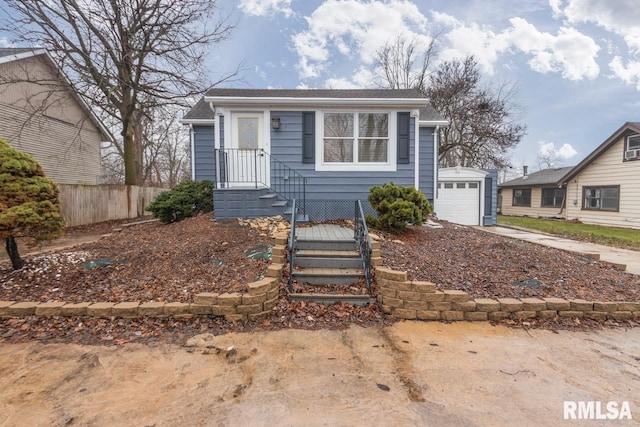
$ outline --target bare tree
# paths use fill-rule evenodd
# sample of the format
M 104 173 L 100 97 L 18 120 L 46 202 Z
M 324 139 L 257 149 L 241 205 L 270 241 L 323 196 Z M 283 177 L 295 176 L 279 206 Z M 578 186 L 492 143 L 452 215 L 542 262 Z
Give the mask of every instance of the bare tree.
M 125 184 L 141 184 L 144 176 L 143 163 L 142 123 L 145 116 L 157 106 L 172 104 L 185 104 L 187 99 L 201 94 L 208 88 L 234 76 L 237 71 L 223 76 L 215 83 L 206 78 L 204 67 L 205 49 L 226 39 L 233 27 L 225 19 L 217 17 L 216 0 L 93 0 L 89 1 L 67 0 L 49 1 L 5 0 L 13 11 L 4 26 L 17 36 L 16 42 L 42 46 L 48 49 L 56 61 L 71 79 L 75 91 L 93 107 L 118 122 L 121 139 L 116 139 L 114 149 L 124 161 Z
M 537 157 L 537 161 L 538 169 L 540 170 L 554 168 L 558 166 L 559 160 L 557 154 L 552 151 L 545 153 L 539 153 Z
M 519 143 L 526 132 L 526 126 L 517 122 L 516 118 L 517 106 L 512 102 L 515 90 L 513 85 L 503 83 L 495 88 L 483 87 L 477 61 L 471 56 L 462 61 L 455 59 L 441 63 L 436 71 L 431 75 L 429 87 L 426 92 L 434 108 L 450 121 L 450 125 L 441 129 L 440 140 L 440 162 L 442 166 L 492 167 L 500 169 L 509 165 L 508 151 Z
M 437 54 L 435 46 L 436 38 L 433 38 L 426 48 L 423 48 L 415 37 L 410 39 L 401 32 L 393 42 L 389 42 L 377 51 L 374 61 L 375 70 L 381 86 L 396 89 L 416 88 L 423 92 L 426 88 L 434 59 Z
M 383 86 L 397 89 L 408 88 L 416 88 L 429 98 L 434 108 L 450 122 L 448 126 L 440 128 L 439 143 L 439 158 L 441 166 L 493 167 L 501 169 L 509 165 L 508 151 L 519 143 L 526 131 L 526 126 L 517 122 L 516 117 L 518 106 L 513 102 L 515 87 L 505 82 L 495 88 L 483 86 L 477 62 L 471 56 L 462 61 L 453 60 L 440 63 L 436 69 L 432 70 L 437 51 L 434 43 L 436 38 L 425 48 L 420 49 L 415 39 L 409 41 L 401 35 L 395 40 L 387 44 L 376 53 L 377 74 Z

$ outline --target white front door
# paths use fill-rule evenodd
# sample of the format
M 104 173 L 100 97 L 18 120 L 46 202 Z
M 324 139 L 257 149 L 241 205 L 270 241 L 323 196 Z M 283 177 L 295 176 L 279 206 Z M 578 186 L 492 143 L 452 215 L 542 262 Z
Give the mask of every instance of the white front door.
M 249 112 L 245 113 L 232 113 L 231 150 L 227 151 L 229 180 L 230 184 L 237 187 L 250 186 L 264 187 L 269 185 L 270 171 L 269 157 L 265 153 L 265 134 L 263 113 Z

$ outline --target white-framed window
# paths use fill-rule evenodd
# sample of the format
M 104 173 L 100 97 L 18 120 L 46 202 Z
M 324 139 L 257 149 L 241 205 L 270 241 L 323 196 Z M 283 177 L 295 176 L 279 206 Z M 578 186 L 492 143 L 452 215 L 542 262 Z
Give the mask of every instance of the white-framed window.
M 626 150 L 640 150 L 640 134 L 635 134 L 637 135 L 632 135 L 627 137 L 626 142 Z
M 316 169 L 328 171 L 350 170 L 355 171 L 396 171 L 396 115 L 386 111 L 321 111 L 317 123 Z

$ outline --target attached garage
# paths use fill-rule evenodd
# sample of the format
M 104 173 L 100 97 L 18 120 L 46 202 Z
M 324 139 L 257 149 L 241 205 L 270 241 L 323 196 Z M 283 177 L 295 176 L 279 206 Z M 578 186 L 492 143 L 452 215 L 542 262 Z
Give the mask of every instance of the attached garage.
M 486 171 L 470 168 L 457 167 L 440 169 L 438 175 L 437 196 L 435 204 L 435 210 L 437 218 L 458 224 L 475 226 L 482 225 L 493 225 L 496 223 L 491 221 L 491 217 L 496 217 L 493 213 L 495 187 L 496 183 L 491 173 Z

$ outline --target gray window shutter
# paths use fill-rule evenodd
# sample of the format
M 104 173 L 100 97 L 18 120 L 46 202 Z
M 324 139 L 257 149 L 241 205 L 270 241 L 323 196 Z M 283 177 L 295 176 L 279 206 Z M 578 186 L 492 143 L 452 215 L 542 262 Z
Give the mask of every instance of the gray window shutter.
M 303 112 L 302 121 L 302 131 L 303 135 L 302 148 L 302 163 L 315 163 L 315 112 Z
M 397 119 L 397 164 L 406 164 L 410 163 L 410 114 L 407 112 L 399 112 Z
M 493 212 L 492 200 L 493 190 L 493 181 L 491 177 L 486 177 L 485 180 L 485 209 L 484 216 L 491 216 Z

